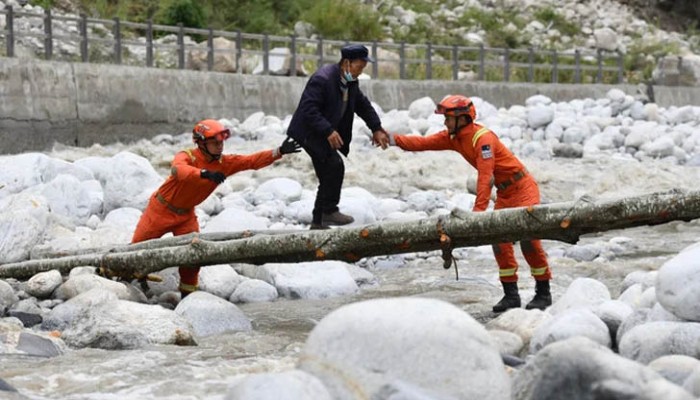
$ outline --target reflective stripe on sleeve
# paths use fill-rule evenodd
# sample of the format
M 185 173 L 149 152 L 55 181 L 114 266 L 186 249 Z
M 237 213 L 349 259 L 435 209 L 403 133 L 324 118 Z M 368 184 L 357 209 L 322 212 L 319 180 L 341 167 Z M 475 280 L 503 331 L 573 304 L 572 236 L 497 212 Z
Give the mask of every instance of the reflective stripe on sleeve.
M 488 128 L 484 127 L 482 127 L 475 133 L 472 139 L 472 146 L 475 147 L 478 140 L 483 134 L 488 132 L 489 130 Z

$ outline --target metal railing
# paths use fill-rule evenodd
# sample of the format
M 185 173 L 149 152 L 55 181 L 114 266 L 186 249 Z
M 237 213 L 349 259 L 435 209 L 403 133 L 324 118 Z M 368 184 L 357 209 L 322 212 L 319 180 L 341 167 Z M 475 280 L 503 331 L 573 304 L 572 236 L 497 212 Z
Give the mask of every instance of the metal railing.
M 16 57 L 19 47 L 49 60 L 90 62 L 165 68 L 217 70 L 227 72 L 288 75 L 292 76 L 309 74 L 324 64 L 337 62 L 340 58 L 340 49 L 346 41 L 307 38 L 200 29 L 144 23 L 89 18 L 85 16 L 57 16 L 48 9 L 42 14 L 16 10 L 9 6 L 0 11 L 4 15 L 5 27 L 0 33 L 0 56 Z M 562 83 L 623 83 L 625 79 L 624 57 L 621 53 L 587 49 L 563 52 L 530 48 L 525 49 L 492 48 L 481 45 L 474 46 L 374 42 L 364 42 L 376 60 L 366 71 L 373 79 L 426 79 L 453 80 L 466 79 L 484 81 Z M 270 61 L 286 59 L 286 68 L 270 70 Z M 216 37 L 222 37 L 236 45 L 215 48 Z M 229 67 L 216 66 L 216 57 L 228 57 Z M 40 32 L 31 31 L 32 24 L 43 27 Z M 193 38 L 203 43 L 198 45 Z

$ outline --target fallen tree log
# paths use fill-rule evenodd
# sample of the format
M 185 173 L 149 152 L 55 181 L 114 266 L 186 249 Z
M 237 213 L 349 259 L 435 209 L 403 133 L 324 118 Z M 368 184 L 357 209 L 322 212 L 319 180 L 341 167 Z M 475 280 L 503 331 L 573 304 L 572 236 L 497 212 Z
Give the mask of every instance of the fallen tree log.
M 233 232 L 192 233 L 184 235 L 149 240 L 137 243 L 105 247 L 85 248 L 67 251 L 52 252 L 39 246 L 31 251 L 30 258 L 35 259 L 56 258 L 61 257 L 83 255 L 97 253 L 111 253 L 126 252 L 147 249 L 153 249 L 190 244 L 193 239 L 198 238 L 202 240 L 214 242 L 246 238 L 261 234 L 273 235 L 276 234 L 287 234 L 299 231 L 285 230 L 262 230 L 254 231 L 246 230 L 248 231 Z
M 453 248 L 475 246 L 528 239 L 550 239 L 575 244 L 583 234 L 648 225 L 661 224 L 677 220 L 686 221 L 700 218 L 700 191 L 686 192 L 676 190 L 613 200 L 598 201 L 585 197 L 575 201 L 476 213 L 457 209 L 448 215 L 412 221 L 380 223 L 365 226 L 270 235 L 258 234 L 251 237 L 219 241 L 209 241 L 195 235 L 187 243 L 174 246 L 143 248 L 137 250 L 91 254 L 36 260 L 0 265 L 0 278 L 27 278 L 39 272 L 56 269 L 64 274 L 79 266 L 94 266 L 104 268 L 123 276 L 151 273 L 172 266 L 192 266 L 237 263 L 263 264 L 273 262 L 295 262 L 333 259 L 354 262 L 364 257 L 433 250 L 449 251 Z

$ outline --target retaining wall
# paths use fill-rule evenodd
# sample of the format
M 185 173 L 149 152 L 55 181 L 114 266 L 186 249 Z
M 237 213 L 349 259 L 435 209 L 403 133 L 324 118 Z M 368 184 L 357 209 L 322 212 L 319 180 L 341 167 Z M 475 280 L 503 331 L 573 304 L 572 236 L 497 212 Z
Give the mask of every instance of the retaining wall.
M 118 141 L 129 141 L 164 133 L 188 132 L 196 121 L 206 118 L 237 118 L 241 120 L 258 111 L 282 117 L 292 113 L 295 109 L 307 78 L 261 76 L 120 66 L 101 64 L 54 62 L 15 58 L 0 58 L 0 154 L 47 150 L 56 142 L 81 146 Z M 498 107 L 520 104 L 534 94 L 543 94 L 558 102 L 579 98 L 599 98 L 614 86 L 630 94 L 637 94 L 638 87 L 634 85 L 593 85 L 537 84 L 437 81 L 378 80 L 361 82 L 362 90 L 384 110 L 405 109 L 413 101 L 426 95 L 438 100 L 448 93 L 461 93 L 480 96 Z M 673 105 L 700 105 L 700 88 L 657 87 L 653 88 L 656 102 L 665 107 Z

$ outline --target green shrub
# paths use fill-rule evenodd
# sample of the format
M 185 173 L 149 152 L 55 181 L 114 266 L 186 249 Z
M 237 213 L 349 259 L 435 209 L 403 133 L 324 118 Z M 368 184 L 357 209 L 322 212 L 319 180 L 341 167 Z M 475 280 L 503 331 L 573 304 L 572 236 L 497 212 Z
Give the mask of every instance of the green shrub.
M 363 41 L 381 40 L 382 30 L 379 22 L 380 16 L 370 7 L 360 3 L 356 0 L 319 0 L 309 9 L 301 15 L 301 19 L 314 25 L 323 38 Z
M 561 33 L 568 36 L 577 36 L 581 31 L 577 24 L 568 20 L 554 9 L 549 7 L 545 7 L 537 10 L 533 13 L 534 18 L 542 23 L 546 26 L 551 24 L 551 27 L 557 30 Z
M 207 22 L 205 12 L 199 1 L 193 0 L 173 0 L 159 11 L 155 18 L 158 24 L 174 26 L 181 22 L 185 27 L 198 28 L 203 28 L 207 26 Z

